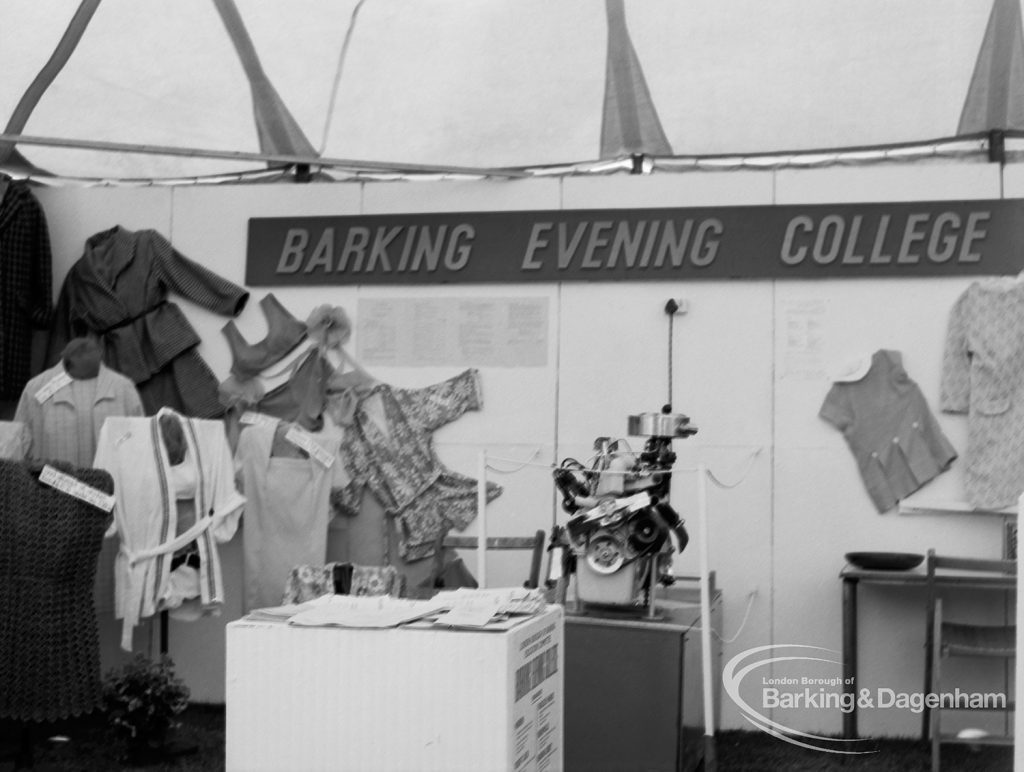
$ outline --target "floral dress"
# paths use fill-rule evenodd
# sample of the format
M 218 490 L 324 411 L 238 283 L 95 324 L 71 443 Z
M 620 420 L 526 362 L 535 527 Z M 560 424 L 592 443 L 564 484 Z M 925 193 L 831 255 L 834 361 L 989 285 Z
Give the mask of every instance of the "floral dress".
M 1015 505 L 1024 489 L 1024 324 L 1024 282 L 1016 277 L 998 277 L 974 282 L 959 297 L 950 312 L 942 366 L 940 404 L 944 412 L 966 414 L 968 434 L 964 483 L 967 500 L 976 508 L 997 509 Z
M 368 488 L 379 500 L 387 514 L 398 518 L 401 534 L 399 552 L 407 562 L 432 556 L 437 536 L 451 528 L 462 530 L 476 517 L 477 480 L 447 469 L 439 460 L 433 447 L 432 432 L 471 410 L 478 410 L 482 404 L 479 373 L 471 369 L 443 382 L 419 389 L 402 389 L 383 384 L 376 385 L 360 397 L 343 439 L 339 453 L 348 468 L 352 482 L 337 491 L 334 500 L 335 506 L 350 513 L 357 511 L 363 491 Z M 499 485 L 487 483 L 487 501 L 492 500 L 502 493 Z M 329 396 L 328 413 L 333 409 Z

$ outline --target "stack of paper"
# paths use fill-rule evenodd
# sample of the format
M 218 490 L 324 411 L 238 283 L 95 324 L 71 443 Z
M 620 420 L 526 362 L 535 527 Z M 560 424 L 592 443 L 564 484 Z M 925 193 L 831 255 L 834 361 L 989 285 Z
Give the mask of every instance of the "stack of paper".
M 279 622 L 302 626 L 334 626 L 354 628 L 391 628 L 418 621 L 449 627 L 503 629 L 515 623 L 505 624 L 511 615 L 528 615 L 541 612 L 547 606 L 541 590 L 514 587 L 478 590 L 464 588 L 440 592 L 428 600 L 401 599 L 390 596 L 356 596 L 329 594 L 307 602 L 253 610 L 248 616 L 250 620 Z
M 282 606 L 261 608 L 250 611 L 246 618 L 257 621 L 275 621 L 286 622 L 294 615 L 328 601 L 331 595 L 325 595 L 310 601 L 298 604 L 287 604 Z
M 435 600 L 412 600 L 395 598 L 390 596 L 359 596 L 333 595 L 325 597 L 330 600 L 294 614 L 288 620 L 289 624 L 308 626 L 334 626 L 368 628 L 383 628 L 394 627 L 445 611 L 445 606 Z
M 535 614 L 543 610 L 547 604 L 540 589 L 513 588 L 479 589 L 460 588 L 455 590 L 439 592 L 434 599 L 445 604 L 450 609 L 435 620 L 435 624 L 458 627 L 482 627 L 502 620 L 511 615 Z

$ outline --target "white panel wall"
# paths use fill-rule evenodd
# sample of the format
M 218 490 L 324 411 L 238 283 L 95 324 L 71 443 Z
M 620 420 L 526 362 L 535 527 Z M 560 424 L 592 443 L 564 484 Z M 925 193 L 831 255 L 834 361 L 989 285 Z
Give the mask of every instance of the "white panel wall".
M 772 534 L 770 500 L 772 421 L 772 288 L 769 282 L 718 281 L 666 283 L 567 283 L 562 290 L 563 337 L 559 383 L 559 456 L 586 459 L 595 436 L 625 437 L 629 414 L 659 411 L 669 400 L 669 319 L 664 306 L 670 298 L 686 299 L 690 311 L 672 318 L 671 403 L 674 411 L 688 415 L 699 430 L 695 436 L 673 444 L 679 457 L 672 489 L 672 503 L 686 520 L 691 546 L 677 561 L 677 572 L 686 575 L 698 575 L 696 465 L 703 462 L 730 489 L 708 484 L 709 558 L 720 586 L 728 588 L 723 598 L 724 637 L 732 638 L 750 603 L 750 615 L 738 638 L 724 646 L 723 657 L 770 640 Z M 564 208 L 766 205 L 771 203 L 773 175 L 754 173 L 700 174 L 619 178 L 614 186 L 601 179 L 568 179 L 565 183 Z M 722 704 L 723 726 L 744 725 L 733 703 Z M 643 439 L 633 438 L 633 447 L 642 447 Z
M 672 501 L 684 516 L 695 546 L 697 524 L 695 466 L 706 463 L 711 472 L 708 536 L 712 566 L 724 595 L 724 657 L 773 642 L 840 648 L 840 571 L 844 552 L 862 548 L 923 552 L 931 546 L 990 556 L 1000 553 L 1000 518 L 971 515 L 878 515 L 866 495 L 854 462 L 839 433 L 816 416 L 830 383 L 824 372 L 840 361 L 884 347 L 901 350 L 909 373 L 937 412 L 939 370 L 947 312 L 970 278 L 834 281 L 760 280 L 401 287 L 345 287 L 272 289 L 300 318 L 321 303 L 341 304 L 355 319 L 361 299 L 540 297 L 550 304 L 548 358 L 545 367 L 483 367 L 484 407 L 435 433 L 439 454 L 454 469 L 474 476 L 482 450 L 493 464 L 487 475 L 506 490 L 487 510 L 488 532 L 498 535 L 524 534 L 566 519 L 555 496 L 550 467 L 567 457 L 587 459 L 597 436 L 625 437 L 628 415 L 660 409 L 670 398 L 667 299 L 684 298 L 690 311 L 672 319 L 671 400 L 674 410 L 690 416 L 700 433 L 674 445 L 679 457 Z M 890 165 L 877 167 L 491 182 L 388 183 L 119 190 L 40 190 L 54 240 L 57 287 L 87 236 L 113 225 L 163 230 L 182 252 L 242 284 L 249 217 L 403 212 L 751 205 L 984 198 L 1024 194 L 1024 174 L 1011 166 L 1001 183 L 998 167 L 987 164 Z M 861 682 L 908 691 L 920 689 L 923 624 L 919 598 L 865 590 L 861 599 Z M 170 651 L 201 702 L 223 700 L 223 625 L 240 614 L 241 556 L 239 538 L 224 551 L 232 600 L 219 620 L 173 625 Z M 227 321 L 183 302 L 203 339 L 202 352 L 220 378 L 227 375 L 230 361 L 220 328 Z M 810 306 L 821 327 L 820 345 L 800 369 L 792 366 L 793 343 L 786 330 L 795 310 Z M 399 386 L 425 386 L 454 374 L 459 368 L 381 367 L 373 375 Z M 860 717 L 863 731 L 880 734 L 912 734 L 919 723 L 910 713 L 867 711 Z M 801 730 L 838 732 L 839 713 L 811 709 L 795 716 Z M 268 290 L 259 287 L 237 323 L 248 340 L 259 340 L 266 330 L 255 302 Z M 960 462 L 918 496 L 958 497 Z M 521 582 L 523 563 L 494 560 L 490 584 Z M 965 447 L 962 416 L 938 416 L 956 448 Z M 697 573 L 697 553 L 694 545 L 677 560 L 679 573 Z M 747 727 L 733 705 L 725 703 L 723 726 Z
M 940 414 L 938 407 L 940 371 L 948 311 L 972 278 L 940 278 L 915 280 L 779 281 L 775 283 L 775 447 L 773 611 L 774 642 L 822 646 L 838 651 L 841 646 L 840 583 L 837 578 L 846 551 L 885 550 L 923 553 L 930 547 L 954 553 L 999 556 L 1001 548 L 1001 518 L 967 514 L 900 515 L 893 511 L 879 516 L 867 495 L 842 434 L 816 416 L 831 384 L 827 377 L 787 377 L 783 363 L 787 344 L 784 323 L 788 309 L 801 302 L 824 304 L 821 360 L 826 373 L 849 359 L 883 348 L 900 350 L 909 376 L 916 381 L 951 442 L 962 452 L 966 442 L 965 417 Z M 780 171 L 776 176 L 777 204 L 999 198 L 999 168 L 990 164 L 904 166 L 806 171 Z M 860 598 L 860 669 L 858 686 L 919 692 L 923 686 L 924 596 L 864 586 Z M 859 716 L 859 731 L 868 734 L 913 734 L 920 731 L 920 717 L 906 710 L 865 710 Z M 920 500 L 962 499 L 962 460 L 911 498 Z M 787 713 L 800 727 L 827 732 L 839 731 L 839 713 L 813 709 Z M 782 668 L 781 675 L 800 675 Z
M 477 477 L 481 454 L 487 455 L 488 479 L 504 487 L 503 493 L 486 508 L 486 531 L 488 535 L 531 535 L 538 529 L 550 529 L 553 489 L 550 468 L 554 461 L 555 427 L 552 418 L 556 409 L 559 328 L 558 287 L 551 285 L 444 285 L 425 287 L 362 286 L 359 291 L 360 299 L 387 299 L 399 303 L 409 299 L 542 298 L 548 302 L 548 345 L 545 367 L 480 367 L 485 402 L 481 412 L 469 413 L 434 434 L 440 459 L 453 469 Z M 364 214 L 379 214 L 434 212 L 531 210 L 558 208 L 559 184 L 556 180 L 533 180 L 521 182 L 475 182 L 400 184 L 369 184 L 364 187 Z M 487 560 L 487 586 L 522 585 L 529 559 L 521 553 L 495 553 Z M 422 367 L 381 367 L 374 373 L 387 382 L 415 387 L 437 382 L 456 373 L 462 368 Z M 464 550 L 462 556 L 470 570 L 477 574 L 477 552 Z M 477 520 L 464 533 L 476 536 L 480 526 Z

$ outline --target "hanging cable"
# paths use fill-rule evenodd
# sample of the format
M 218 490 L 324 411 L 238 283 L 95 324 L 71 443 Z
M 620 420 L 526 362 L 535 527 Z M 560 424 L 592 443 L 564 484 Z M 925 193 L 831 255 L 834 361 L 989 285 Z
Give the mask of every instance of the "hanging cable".
M 545 468 L 552 468 L 550 464 L 532 464 L 533 461 L 540 453 L 543 447 L 537 446 L 527 459 L 515 462 L 509 459 L 498 458 L 488 455 L 488 460 L 486 465 L 487 469 L 502 474 L 514 474 L 529 466 L 542 466 Z M 504 469 L 494 466 L 491 462 L 495 460 L 499 460 L 517 464 L 514 468 Z
M 752 606 L 757 594 L 756 589 L 749 593 L 746 609 L 740 624 L 738 628 L 734 634 L 728 638 L 724 637 L 720 632 L 712 627 L 710 631 L 720 642 L 728 644 L 735 642 L 742 633 L 747 623 Z M 701 631 L 704 629 L 701 625 L 690 628 L 697 631 Z
M 764 449 L 760 447 L 753 451 L 748 459 L 746 467 L 743 471 L 738 480 L 732 483 L 724 483 L 709 469 L 706 470 L 707 476 L 717 487 L 724 489 L 729 489 L 737 487 L 746 479 L 750 472 L 756 459 Z
M 669 299 L 665 306 L 665 311 L 669 318 L 667 363 L 667 380 L 668 394 L 667 405 L 670 411 L 673 403 L 673 347 L 674 317 L 676 313 L 680 308 L 679 303 L 674 299 Z

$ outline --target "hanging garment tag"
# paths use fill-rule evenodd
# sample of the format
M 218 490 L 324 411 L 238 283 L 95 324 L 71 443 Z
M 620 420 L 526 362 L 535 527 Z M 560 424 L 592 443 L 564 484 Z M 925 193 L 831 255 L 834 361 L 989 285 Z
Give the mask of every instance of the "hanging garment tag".
M 44 465 L 39 476 L 39 481 L 73 497 L 77 498 L 109 513 L 115 507 L 115 497 L 104 493 L 90 486 L 71 476 L 61 472 L 50 465 Z
M 62 371 L 49 380 L 46 384 L 37 391 L 34 396 L 39 404 L 43 404 L 49 400 L 55 393 L 72 382 L 72 378 L 66 371 Z
M 246 411 L 240 416 L 239 421 L 241 424 L 258 426 L 269 426 L 277 423 L 279 419 L 265 414 L 254 411 Z
M 323 466 L 330 467 L 334 462 L 334 456 L 317 443 L 311 435 L 298 427 L 292 426 L 285 435 L 285 439 L 308 453 Z

